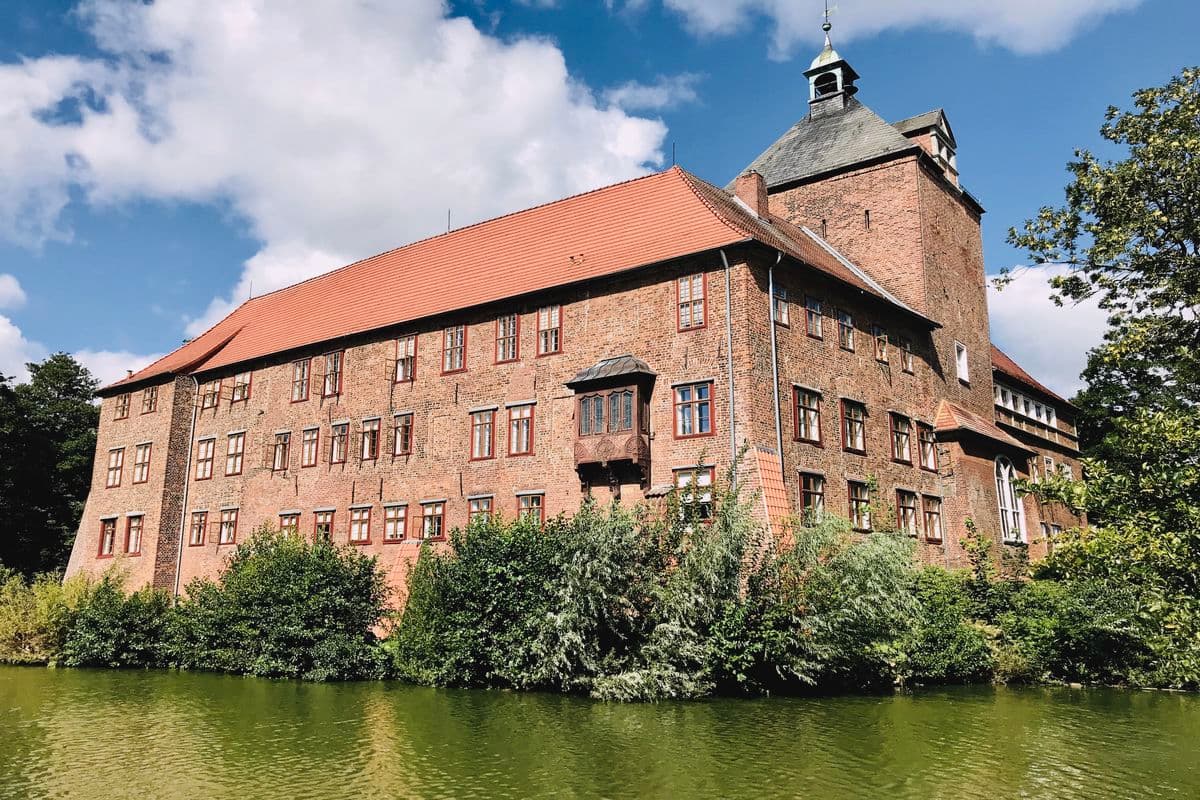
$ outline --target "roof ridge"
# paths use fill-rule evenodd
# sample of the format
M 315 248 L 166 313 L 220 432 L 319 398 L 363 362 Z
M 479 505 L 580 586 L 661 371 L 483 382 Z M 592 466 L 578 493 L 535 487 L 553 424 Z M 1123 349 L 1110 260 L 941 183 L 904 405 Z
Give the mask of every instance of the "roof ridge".
M 681 168 L 676 167 L 684 180 L 685 184 L 695 197 L 720 221 L 733 231 L 749 238 L 755 238 L 754 234 L 736 223 L 718 210 L 706 199 L 698 189 L 695 183 L 702 183 L 716 191 L 734 198 L 736 196 L 723 189 L 716 186 Z

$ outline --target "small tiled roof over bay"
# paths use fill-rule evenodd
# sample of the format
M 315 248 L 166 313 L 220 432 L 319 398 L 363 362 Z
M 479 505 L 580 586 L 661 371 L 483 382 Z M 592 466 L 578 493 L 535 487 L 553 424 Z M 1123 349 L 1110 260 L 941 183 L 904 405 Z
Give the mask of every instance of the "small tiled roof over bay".
M 991 358 L 993 370 L 1009 379 L 1041 393 L 1048 398 L 1068 406 L 1073 405 L 1037 380 L 1000 349 L 993 344 L 991 348 Z
M 1032 452 L 1029 448 L 1002 430 L 992 422 L 956 404 L 943 399 L 939 402 L 934 423 L 935 430 L 940 433 L 950 433 L 964 430 L 1006 445 L 1015 449 L 1027 452 Z
M 654 376 L 657 374 L 642 360 L 631 355 L 624 355 L 601 360 L 596 364 L 577 373 L 566 385 L 570 386 L 613 378 L 640 375 Z

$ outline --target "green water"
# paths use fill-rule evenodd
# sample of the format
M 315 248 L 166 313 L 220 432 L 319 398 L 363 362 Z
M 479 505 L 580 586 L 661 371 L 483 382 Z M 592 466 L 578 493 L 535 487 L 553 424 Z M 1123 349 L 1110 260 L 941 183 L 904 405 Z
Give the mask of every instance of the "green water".
M 1200 797 L 1200 696 L 1096 690 L 967 688 L 896 696 L 610 705 L 551 695 L 435 690 L 388 683 L 317 685 L 198 674 L 56 670 L 0 667 L 0 798 L 360 798 L 582 797 L 1033 798 Z

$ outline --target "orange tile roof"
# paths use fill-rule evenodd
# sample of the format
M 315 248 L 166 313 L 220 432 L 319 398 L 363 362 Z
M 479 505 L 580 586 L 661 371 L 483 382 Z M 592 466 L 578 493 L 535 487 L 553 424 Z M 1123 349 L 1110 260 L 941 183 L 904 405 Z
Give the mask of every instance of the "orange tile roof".
M 791 514 L 781 466 L 777 454 L 758 445 L 754 450 L 754 462 L 758 477 L 765 511 L 771 534 L 777 538 L 783 538 L 788 532 L 788 522 Z
M 991 358 L 993 369 L 1011 379 L 1022 383 L 1028 387 L 1038 391 L 1052 399 L 1067 405 L 1072 405 L 1069 401 L 1063 398 L 1038 381 L 1006 354 L 993 344 L 991 348 Z
M 762 220 L 731 195 L 677 167 L 522 211 L 409 244 L 247 301 L 207 331 L 132 376 L 104 388 L 108 390 L 164 375 L 216 370 L 277 353 L 547 289 L 559 287 L 746 241 L 759 241 L 918 316 L 809 233 L 776 218 Z
M 1023 451 L 1034 452 L 1029 448 L 999 428 L 992 422 L 956 404 L 943 399 L 939 403 L 935 417 L 934 424 L 936 432 L 947 432 L 966 430 Z

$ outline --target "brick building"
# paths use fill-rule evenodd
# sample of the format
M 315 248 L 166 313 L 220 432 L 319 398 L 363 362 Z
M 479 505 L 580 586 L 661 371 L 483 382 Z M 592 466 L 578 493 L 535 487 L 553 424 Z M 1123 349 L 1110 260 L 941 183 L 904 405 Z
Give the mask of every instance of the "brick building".
M 96 471 L 67 572 L 95 570 L 122 558 L 133 585 L 152 584 L 177 591 L 196 575 L 213 575 L 240 539 L 263 523 L 364 548 L 400 583 L 422 540 L 438 540 L 477 514 L 547 516 L 575 510 L 586 495 L 631 504 L 681 488 L 693 500 L 749 446 L 736 478 L 757 497 L 757 513 L 775 535 L 785 535 L 788 517 L 816 508 L 847 515 L 859 529 L 879 528 L 882 515 L 917 539 L 924 560 L 961 566 L 967 519 L 1004 546 L 1043 555 L 1051 527 L 1077 523 L 1012 491 L 1011 481 L 1049 468 L 1079 470 L 1070 407 L 990 344 L 978 202 L 959 185 L 953 130 L 940 110 L 888 125 L 855 97 L 857 74 L 827 43 L 807 74 L 811 88 L 808 112 L 724 191 L 676 168 L 433 237 L 247 301 L 208 331 L 148 367 L 103 389 Z

